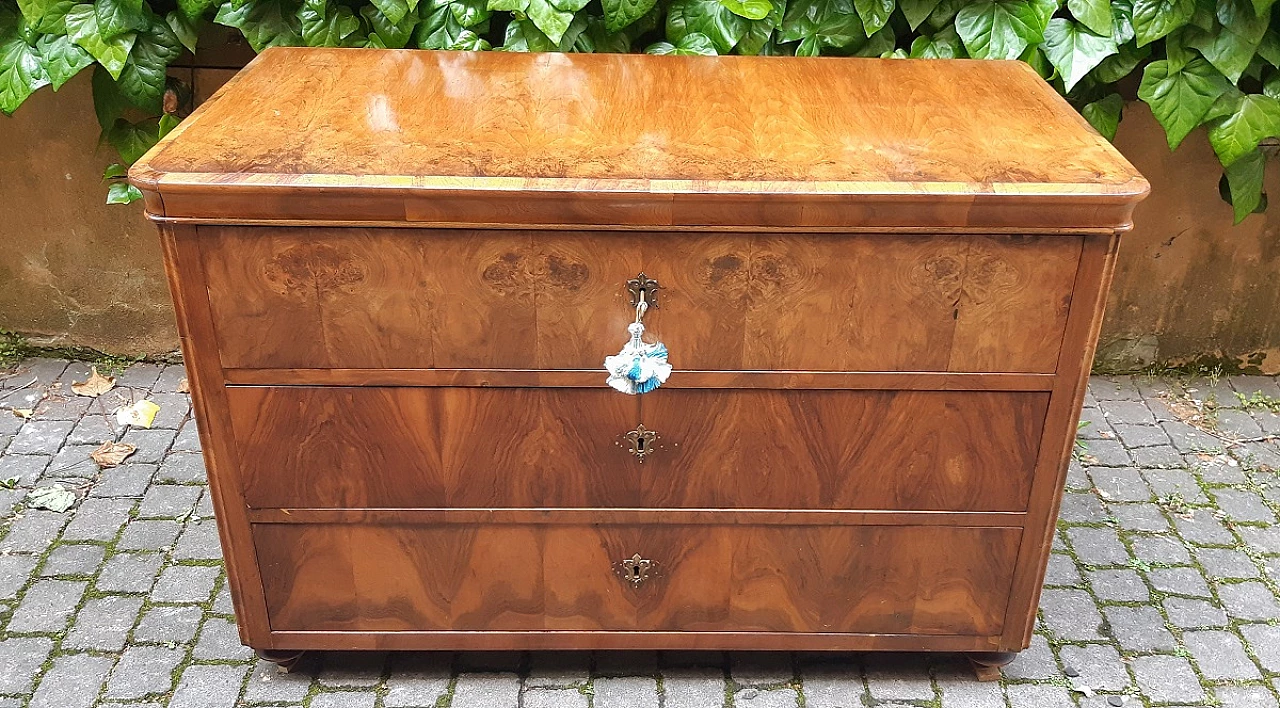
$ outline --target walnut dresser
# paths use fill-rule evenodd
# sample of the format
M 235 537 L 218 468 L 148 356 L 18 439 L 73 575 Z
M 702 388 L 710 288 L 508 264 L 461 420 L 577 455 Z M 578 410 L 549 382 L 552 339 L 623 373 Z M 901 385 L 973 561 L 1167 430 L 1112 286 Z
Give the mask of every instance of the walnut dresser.
M 311 649 L 669 649 L 894 650 L 966 652 L 990 669 L 1028 644 L 1117 242 L 1149 185 L 1025 64 L 998 62 L 269 49 L 136 164 L 130 174 L 160 228 L 242 640 L 279 662 Z M 665 342 L 674 371 L 658 390 L 631 396 L 608 387 L 602 360 L 626 342 L 641 299 L 646 340 Z

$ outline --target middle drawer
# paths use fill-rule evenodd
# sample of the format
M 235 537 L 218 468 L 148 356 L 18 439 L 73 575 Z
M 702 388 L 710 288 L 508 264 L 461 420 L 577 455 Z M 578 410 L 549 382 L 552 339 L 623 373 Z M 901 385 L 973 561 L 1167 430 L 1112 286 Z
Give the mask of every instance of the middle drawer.
M 601 388 L 229 387 L 227 391 L 246 501 L 251 508 L 688 508 L 849 509 L 921 511 L 1023 511 L 1026 507 L 1049 394 L 1041 392 L 665 389 L 637 398 Z

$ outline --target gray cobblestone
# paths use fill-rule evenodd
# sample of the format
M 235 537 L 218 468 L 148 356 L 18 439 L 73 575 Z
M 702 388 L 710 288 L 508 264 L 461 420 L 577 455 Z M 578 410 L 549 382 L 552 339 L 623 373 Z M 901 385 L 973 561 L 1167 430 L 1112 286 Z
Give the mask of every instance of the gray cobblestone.
M 1205 509 L 1199 509 L 1184 517 L 1175 517 L 1175 524 L 1180 535 L 1185 539 L 1199 545 L 1229 545 L 1235 543 L 1235 537 L 1224 525 Z
M 664 697 L 664 708 L 699 708 L 716 705 L 717 700 L 723 701 L 725 693 L 725 679 L 722 671 L 710 668 L 684 668 L 665 671 L 663 675 Z M 815 701 L 814 694 L 808 691 L 809 684 L 816 680 L 820 686 L 823 679 L 812 679 L 807 677 L 805 682 L 806 688 L 807 705 L 812 708 L 821 708 L 825 705 L 835 705 L 821 703 L 819 698 Z
M 0 551 L 43 553 L 57 538 L 59 532 L 67 522 L 67 514 L 33 510 L 29 510 L 11 525 L 8 533 L 0 544 Z
M 1177 643 L 1175 639 L 1165 626 L 1164 619 L 1155 608 L 1148 606 L 1129 607 L 1125 606 L 1104 607 L 1104 613 L 1110 626 L 1112 634 L 1122 649 L 1133 651 L 1173 650 Z
M 659 701 L 656 680 L 650 677 L 638 676 L 628 676 L 626 677 L 611 677 L 599 678 L 594 681 L 594 703 L 597 708 L 657 708 Z
M 1198 562 L 1210 576 L 1215 578 L 1242 579 L 1258 578 L 1260 574 L 1257 567 L 1245 553 L 1237 550 L 1217 548 L 1203 548 L 1197 550 L 1195 554 Z
M 934 694 L 928 674 L 926 657 L 918 655 L 880 654 L 873 654 L 866 657 L 864 670 L 869 692 L 875 700 L 931 700 Z
M 1277 701 L 1274 695 L 1264 687 L 1260 686 L 1227 686 L 1216 687 L 1215 692 L 1222 708 L 1277 708 Z
M 1182 701 L 1199 701 L 1206 697 L 1195 673 L 1187 660 L 1181 657 L 1156 655 L 1137 657 L 1132 664 L 1137 681 L 1143 692 L 1152 701 L 1166 703 Z
M 136 451 L 130 458 L 130 462 L 141 463 L 159 463 L 176 435 L 176 431 L 170 430 L 132 428 L 122 436 L 121 441 L 136 447 Z
M 735 652 L 731 658 L 731 677 L 739 684 L 753 686 L 777 684 L 791 681 L 795 677 L 791 654 L 784 652 Z
M 131 463 L 104 471 L 92 489 L 91 496 L 106 498 L 135 498 L 140 497 L 144 494 L 157 468 L 154 464 Z
M 1030 646 L 1018 654 L 1013 661 L 1003 667 L 1003 672 L 1006 677 L 1017 680 L 1034 679 L 1049 679 L 1060 675 L 1056 661 L 1045 637 L 1037 634 L 1032 636 Z
M 38 560 L 36 557 L 24 555 L 0 555 L 0 600 L 14 598 L 20 589 L 25 586 L 34 570 Z
M 1134 504 L 1108 504 L 1108 510 L 1115 519 L 1120 528 L 1130 531 L 1161 532 L 1169 530 L 1169 524 L 1160 510 L 1156 505 L 1148 503 L 1138 503 Z
M 1081 646 L 1069 645 L 1061 648 L 1060 655 L 1064 668 L 1069 666 L 1075 670 L 1084 684 L 1095 690 L 1112 691 L 1121 691 L 1129 686 L 1130 681 L 1126 666 L 1116 649 L 1111 646 L 1094 644 Z
M 1260 624 L 1241 625 L 1240 632 L 1249 644 L 1262 667 L 1268 672 L 1280 673 L 1280 626 Z
M 1100 499 L 1095 494 L 1073 493 L 1067 493 L 1063 496 L 1060 513 L 1060 519 L 1069 523 L 1099 523 L 1106 520 L 1106 512 Z
M 191 641 L 198 629 L 203 613 L 201 608 L 193 606 L 167 606 L 161 605 L 149 609 L 138 624 L 133 633 L 135 641 L 153 643 L 185 643 Z
M 9 637 L 0 639 L 0 694 L 16 694 L 27 693 L 34 687 L 35 676 L 53 649 L 53 640 L 42 637 Z
M 50 455 L 18 455 L 7 452 L 4 456 L 0 458 L 0 479 L 18 478 L 18 487 L 32 487 L 36 485 L 52 460 Z
M 61 448 L 75 423 L 68 421 L 31 419 L 24 424 L 6 450 L 6 454 L 19 455 L 53 455 Z
M 1207 678 L 1213 680 L 1260 678 L 1261 674 L 1246 653 L 1240 639 L 1233 633 L 1216 630 L 1189 631 L 1183 635 L 1183 643 L 1196 661 L 1201 673 Z
M 53 666 L 42 678 L 28 708 L 90 708 L 94 706 L 99 692 L 113 663 L 113 658 L 83 654 L 65 654 L 54 659 Z
M 1175 467 L 1180 465 L 1182 461 L 1181 454 L 1170 445 L 1138 448 L 1131 451 L 1134 463 L 1143 468 Z
M 170 449 L 174 452 L 199 452 L 201 449 L 197 425 L 194 418 L 189 418 L 180 429 Z
M 1143 474 L 1156 497 L 1166 497 L 1177 496 L 1189 503 L 1199 504 L 1208 503 L 1208 499 L 1200 487 L 1194 475 L 1183 469 L 1144 468 Z
M 147 391 L 154 385 L 162 369 L 162 365 L 143 362 L 131 365 L 117 377 L 117 388 L 125 389 L 129 388 Z
M 1146 573 L 1148 579 L 1154 589 L 1164 593 L 1204 598 L 1211 597 L 1208 585 L 1204 577 L 1195 568 L 1156 568 Z
M 799 698 L 795 689 L 788 687 L 769 689 L 745 688 L 738 690 L 734 697 L 735 708 L 796 708 Z
M 229 621 L 219 618 L 210 618 L 204 624 L 193 653 L 194 658 L 206 660 L 227 660 L 246 661 L 254 655 L 253 650 L 241 644 L 236 625 Z
M 126 638 L 136 619 L 143 603 L 142 598 L 133 596 L 107 596 L 93 599 L 86 602 L 80 612 L 75 623 L 62 642 L 64 648 L 118 651 L 124 647 Z
M 181 529 L 181 525 L 177 522 L 172 520 L 138 520 L 128 524 L 121 535 L 116 547 L 125 550 L 159 550 L 171 547 Z
M 1255 527 L 1251 526 L 1237 526 L 1237 532 L 1244 543 L 1261 553 L 1274 554 L 1280 554 L 1280 526 Z
M 1076 587 L 1081 585 L 1082 579 L 1073 559 L 1068 555 L 1057 553 L 1052 553 L 1047 564 L 1045 582 L 1046 586 L 1065 586 Z
M 103 546 L 92 544 L 67 544 L 58 547 L 51 551 L 45 560 L 41 570 L 41 576 L 81 576 L 92 575 L 102 563 L 105 553 Z
M 1267 620 L 1280 619 L 1280 605 L 1270 590 L 1260 582 L 1247 582 L 1239 584 L 1220 585 L 1217 590 L 1223 606 L 1231 617 L 1246 620 Z
M 219 568 L 207 566 L 169 566 L 163 570 L 151 593 L 152 599 L 160 602 L 183 603 L 203 603 L 208 601 L 220 572 Z
M 1068 689 L 1062 687 L 1049 685 L 1031 685 L 1022 684 L 1009 686 L 1007 691 L 1011 708 L 1074 708 Z
M 117 440 L 121 432 L 112 420 L 106 416 L 91 414 L 80 419 L 71 430 L 67 438 L 67 443 L 74 445 L 99 445 L 104 442 Z
M 381 652 L 334 652 L 324 655 L 324 667 L 318 678 L 320 683 L 328 687 L 357 688 L 376 686 L 386 664 L 386 654 Z
M 96 589 L 106 592 L 147 592 L 152 586 L 162 563 L 162 555 L 155 553 L 127 553 L 114 555 L 107 560 L 96 582 Z
M 275 664 L 259 660 L 255 665 L 247 681 L 244 696 L 247 703 L 254 704 L 264 703 L 281 704 L 300 704 L 307 695 L 311 685 L 311 676 L 303 672 L 281 673 Z M 414 702 L 395 702 L 396 689 L 389 680 L 386 708 L 433 708 L 436 704 L 435 700 L 420 703 Z M 187 610 L 195 608 L 181 608 Z
M 189 522 L 179 538 L 173 550 L 172 556 L 176 559 L 205 560 L 216 560 L 222 558 L 222 554 L 216 524 L 213 519 Z
M 1096 467 L 1090 469 L 1090 475 L 1099 494 L 1103 499 L 1111 501 L 1134 502 L 1147 501 L 1152 498 L 1152 493 L 1138 469 L 1129 467 L 1114 468 Z
M 96 499 L 90 498 L 81 502 L 74 516 L 62 535 L 63 540 L 89 540 L 108 541 L 113 540 L 129 518 L 134 502 L 120 499 Z
M 108 681 L 104 697 L 112 699 L 136 699 L 155 694 L 168 692 L 172 687 L 172 672 L 183 659 L 184 653 L 180 650 L 149 646 L 128 647 L 121 656 Z
M 521 705 L 525 708 L 588 708 L 589 702 L 588 696 L 575 688 L 565 688 L 533 687 L 524 692 Z
M 90 454 L 99 446 L 95 445 L 66 445 L 54 456 L 43 476 L 43 482 L 58 480 L 75 480 L 92 478 L 97 474 L 99 469 L 96 463 L 90 458 Z
M 1171 623 L 1181 629 L 1225 627 L 1229 622 L 1226 613 L 1219 607 L 1207 601 L 1176 597 L 1169 597 L 1162 602 Z
M 148 489 L 139 507 L 139 517 L 144 518 L 176 518 L 183 517 L 193 510 L 199 498 L 201 491 L 199 487 L 184 485 L 156 485 Z
M 1116 531 L 1108 528 L 1082 527 L 1075 527 L 1067 530 L 1067 536 L 1078 559 L 1087 564 L 1098 565 L 1122 565 L 1128 562 L 1130 556 L 1128 551 L 1120 540 Z
M 1150 598 L 1150 594 L 1146 585 L 1136 571 L 1129 569 L 1116 569 L 1094 571 L 1089 574 L 1089 583 L 1095 594 L 1100 600 L 1123 602 L 1144 601 Z
M 162 371 L 153 385 L 152 390 L 158 393 L 167 393 L 178 392 L 183 380 L 187 378 L 187 374 L 184 365 L 168 365 Z
M 244 678 L 248 670 L 248 666 L 212 665 L 203 665 L 195 664 L 185 669 L 169 703 L 167 708 L 231 708 L 236 704 Z M 352 708 L 358 708 L 359 703 L 351 703 Z M 312 706 L 319 705 L 313 701 Z M 372 708 L 371 701 L 368 708 Z
M 1190 563 L 1191 557 L 1187 547 L 1175 536 L 1148 536 L 1144 535 L 1133 538 L 1131 542 L 1134 557 L 1146 563 L 1178 565 Z
M 7 631 L 11 633 L 58 632 L 63 630 L 79 602 L 87 585 L 84 581 L 46 579 L 37 582 L 28 590 L 8 623 Z
M 493 674 L 481 673 L 469 674 L 465 673 L 457 676 L 451 708 L 515 708 L 518 703 L 520 680 L 515 673 L 501 673 Z M 604 708 L 599 701 L 599 692 L 597 687 L 597 707 Z
M 156 476 L 157 481 L 185 484 L 202 483 L 206 481 L 206 474 L 202 456 L 194 453 L 170 453 L 162 462 Z
M 1246 521 L 1275 523 L 1275 516 L 1266 506 L 1258 495 L 1248 491 L 1232 489 L 1217 489 L 1213 492 L 1218 507 L 1231 519 L 1237 521 Z

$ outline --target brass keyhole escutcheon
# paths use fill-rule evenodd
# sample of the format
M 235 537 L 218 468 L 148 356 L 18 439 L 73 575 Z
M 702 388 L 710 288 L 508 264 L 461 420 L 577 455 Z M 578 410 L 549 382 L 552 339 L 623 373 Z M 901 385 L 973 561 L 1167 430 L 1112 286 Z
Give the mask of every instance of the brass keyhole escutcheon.
M 642 558 L 638 552 L 631 557 L 620 561 L 616 565 L 619 575 L 636 587 L 649 578 L 656 563 L 648 559 Z
M 653 453 L 657 436 L 657 432 L 646 429 L 644 425 L 640 423 L 635 430 L 627 432 L 624 436 L 628 442 L 631 454 L 635 456 L 642 464 L 647 456 Z
M 645 273 L 641 272 L 634 278 L 627 281 L 627 288 L 630 296 L 632 308 L 640 305 L 642 293 L 648 308 L 659 308 L 658 293 L 660 286 L 658 281 L 647 277 Z

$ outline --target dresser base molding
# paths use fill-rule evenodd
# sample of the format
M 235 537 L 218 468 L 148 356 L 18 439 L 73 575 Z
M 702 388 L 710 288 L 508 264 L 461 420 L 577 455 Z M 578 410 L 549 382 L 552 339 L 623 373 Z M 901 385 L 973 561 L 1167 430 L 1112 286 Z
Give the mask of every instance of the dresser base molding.
M 260 659 L 275 664 L 279 673 L 287 674 L 293 671 L 305 656 L 307 652 L 300 650 L 281 650 L 257 649 L 256 653 Z
M 982 682 L 998 681 L 1001 677 L 1001 668 L 1014 660 L 1017 656 L 1017 652 L 980 652 L 967 654 L 967 656 L 978 680 Z

